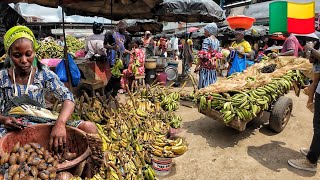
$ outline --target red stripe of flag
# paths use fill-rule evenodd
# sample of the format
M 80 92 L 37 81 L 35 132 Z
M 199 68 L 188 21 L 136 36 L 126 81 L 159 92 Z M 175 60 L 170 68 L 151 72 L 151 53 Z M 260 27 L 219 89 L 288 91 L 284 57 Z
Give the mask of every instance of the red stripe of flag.
M 315 32 L 315 18 L 304 19 L 300 19 L 290 18 L 288 16 L 288 32 L 290 33 L 303 34 L 307 34 Z

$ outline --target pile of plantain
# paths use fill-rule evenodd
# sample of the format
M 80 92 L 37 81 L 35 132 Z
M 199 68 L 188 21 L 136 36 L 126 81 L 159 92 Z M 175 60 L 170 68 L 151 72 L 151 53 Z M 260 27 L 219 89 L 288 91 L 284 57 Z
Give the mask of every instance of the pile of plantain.
M 55 41 L 45 42 L 47 41 L 43 41 L 39 43 L 39 48 L 37 52 L 36 56 L 39 60 L 44 59 L 50 59 L 59 58 L 63 58 L 64 54 L 63 47 L 59 46 Z
M 221 112 L 225 123 L 228 123 L 237 118 L 242 121 L 249 121 L 255 117 L 264 110 L 269 110 L 271 104 L 277 100 L 281 96 L 287 93 L 291 90 L 294 81 L 303 84 L 304 76 L 299 70 L 291 70 L 284 75 L 280 78 L 273 78 L 271 83 L 265 85 L 261 87 L 254 89 L 250 89 L 243 91 L 236 91 L 221 93 L 209 93 L 201 94 L 196 97 L 198 103 L 199 111 L 204 110 L 210 110 L 212 109 Z
M 66 37 L 66 41 L 68 49 L 68 53 L 69 52 L 73 54 L 82 49 L 85 49 L 85 42 L 78 39 L 77 38 L 70 35 L 67 35 Z
M 178 137 L 172 139 L 168 137 L 170 126 L 173 117 L 174 123 L 181 122 L 181 117 L 175 115 L 172 111 L 166 112 L 161 106 L 161 102 L 153 102 L 148 98 L 149 90 L 142 90 L 133 94 L 129 93 L 130 97 L 126 103 L 122 104 L 110 97 L 117 107 L 113 108 L 98 95 L 95 97 L 91 98 L 85 93 L 76 102 L 77 106 L 73 117 L 93 122 L 96 124 L 102 143 L 101 150 L 103 154 L 97 150 L 93 150 L 93 154 L 97 154 L 97 157 L 103 160 L 103 164 L 100 169 L 92 179 L 155 179 L 155 173 L 151 165 L 151 160 L 153 156 L 171 158 L 177 157 L 184 154 L 187 150 L 187 144 L 184 138 Z
M 0 179 L 10 179 L 15 180 L 24 179 L 33 180 L 39 179 L 43 180 L 54 179 L 56 178 L 56 167 L 59 162 L 58 157 L 53 155 L 47 150 L 46 150 L 37 143 L 31 143 L 20 146 L 20 143 L 18 143 L 12 148 L 11 152 L 6 153 L 2 155 L 0 162 Z

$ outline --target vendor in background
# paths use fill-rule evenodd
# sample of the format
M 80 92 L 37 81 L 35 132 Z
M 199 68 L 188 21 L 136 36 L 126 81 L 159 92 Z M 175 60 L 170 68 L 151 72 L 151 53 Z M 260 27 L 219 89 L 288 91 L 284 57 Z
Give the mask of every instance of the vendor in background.
M 170 41 L 171 47 L 173 51 L 173 56 L 175 60 L 178 60 L 179 52 L 179 48 L 178 44 L 179 42 L 178 38 L 176 34 L 175 34 L 171 37 Z
M 131 88 L 131 84 L 133 80 L 132 78 L 135 76 L 140 75 L 144 75 L 145 73 L 144 62 L 145 64 L 145 52 L 143 49 L 143 41 L 139 38 L 135 38 L 131 43 L 132 50 L 130 56 L 130 61 L 128 67 L 128 68 L 123 71 L 123 75 L 121 79 L 121 85 L 122 89 L 129 91 L 125 88 L 127 84 L 129 88 Z
M 4 39 L 5 50 L 12 62 L 12 66 L 0 71 L 0 121 L 1 125 L 0 130 L 0 137 L 4 135 L 9 130 L 20 130 L 19 126 L 15 125 L 20 123 L 33 124 L 38 122 L 32 122 L 32 120 L 19 120 L 7 115 L 11 108 L 7 106 L 12 103 L 16 105 L 28 104 L 45 108 L 45 92 L 53 93 L 56 98 L 62 102 L 62 109 L 51 131 L 49 143 L 51 149 L 56 152 L 63 149 L 67 146 L 66 125 L 76 127 L 88 133 L 97 133 L 96 127 L 92 122 L 82 121 L 68 121 L 70 118 L 74 110 L 74 98 L 71 92 L 64 85 L 56 74 L 38 61 L 37 66 L 33 66 L 34 57 L 38 48 L 38 45 L 33 33 L 30 29 L 24 26 L 15 26 L 6 32 Z
M 205 26 L 204 29 L 205 38 L 202 45 L 202 49 L 199 53 L 199 57 L 200 57 L 195 69 L 196 72 L 199 71 L 199 78 L 198 89 L 200 89 L 208 86 L 211 84 L 215 83 L 217 80 L 217 71 L 216 73 L 217 64 L 215 60 L 214 55 L 218 50 L 220 46 L 220 43 L 216 36 L 218 32 L 218 28 L 216 24 L 214 23 L 210 23 Z
M 308 94 L 314 96 L 314 106 L 313 127 L 313 136 L 311 144 L 309 148 L 301 148 L 300 150 L 301 154 L 305 155 L 305 157 L 304 158 L 296 159 L 292 159 L 288 160 L 289 165 L 295 168 L 303 170 L 316 172 L 317 170 L 317 165 L 320 155 L 320 87 L 319 83 L 314 83 L 315 94 Z M 310 45 L 306 45 L 305 50 L 306 52 L 313 62 L 318 61 L 319 63 L 320 59 L 320 51 L 316 50 Z M 317 67 L 313 67 L 315 68 L 319 68 L 318 64 Z M 319 76 L 319 74 L 315 76 Z
M 103 25 L 100 23 L 94 22 L 93 25 L 93 32 L 94 34 L 90 36 L 86 39 L 85 50 L 86 54 L 85 58 L 94 61 L 106 61 L 106 50 L 104 47 L 104 34 L 103 36 L 104 29 Z
M 231 64 L 232 64 L 228 74 L 229 75 L 233 74 L 235 72 L 241 72 L 246 69 L 247 65 L 246 63 L 247 59 L 251 59 L 252 53 L 252 49 L 250 43 L 244 39 L 244 35 L 245 31 L 244 29 L 236 29 L 235 32 L 235 40 L 228 49 L 233 52 L 230 55 L 231 60 Z M 237 61 L 236 59 L 237 57 Z
M 57 39 L 57 44 L 60 46 L 64 46 L 65 44 L 64 45 L 65 41 L 64 43 L 64 37 L 62 36 L 61 35 L 59 39 Z
M 158 44 L 158 48 L 159 46 L 158 50 L 160 51 L 160 56 L 162 57 L 166 57 L 167 55 L 167 47 L 168 49 L 167 44 L 167 40 L 165 36 L 163 36 L 159 39 Z
M 122 60 L 124 60 L 124 54 L 127 53 L 131 53 L 130 51 L 126 49 L 124 45 L 126 40 L 125 35 L 127 24 L 125 21 L 120 21 L 117 25 L 115 30 L 113 31 L 107 31 L 105 35 L 104 42 L 104 46 L 107 50 L 107 60 L 111 68 L 112 67 L 114 66 L 117 58 L 118 57 Z M 121 77 L 116 77 L 112 75 L 105 89 L 106 93 L 110 93 L 113 97 L 117 97 L 118 92 L 121 88 L 121 84 L 120 83 Z
M 146 31 L 144 37 L 142 38 L 144 49 L 145 47 L 146 53 L 146 58 L 148 58 L 152 56 L 154 56 L 154 42 L 150 31 Z
M 193 48 L 193 42 L 191 38 L 192 36 L 192 32 L 188 33 L 190 34 L 187 33 L 187 43 L 184 43 L 183 46 L 183 55 L 186 62 L 185 72 L 188 74 L 192 73 L 191 72 L 191 69 L 193 61 L 194 61 Z
M 303 47 L 300 44 L 298 40 L 293 34 L 285 33 L 284 32 L 283 36 L 287 37 L 282 47 L 281 53 L 273 53 L 272 57 L 275 58 L 278 56 L 294 56 L 298 57 L 299 53 L 299 49 L 301 51 L 303 51 Z

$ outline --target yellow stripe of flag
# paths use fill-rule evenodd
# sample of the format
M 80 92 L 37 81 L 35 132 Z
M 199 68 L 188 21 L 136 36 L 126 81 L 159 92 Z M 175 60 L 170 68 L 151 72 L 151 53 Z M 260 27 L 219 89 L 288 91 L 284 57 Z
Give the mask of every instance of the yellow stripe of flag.
M 288 2 L 287 6 L 288 12 L 288 18 L 302 19 L 306 19 L 313 18 L 315 15 L 315 5 L 314 0 L 313 2 L 307 3 L 298 3 Z

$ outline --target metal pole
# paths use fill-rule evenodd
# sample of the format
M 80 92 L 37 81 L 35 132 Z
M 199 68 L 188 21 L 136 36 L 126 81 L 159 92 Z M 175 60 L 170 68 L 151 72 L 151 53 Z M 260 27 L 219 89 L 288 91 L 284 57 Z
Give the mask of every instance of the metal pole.
M 60 0 L 60 2 L 62 10 L 62 26 L 63 30 L 64 44 L 64 56 L 66 69 L 68 80 L 68 88 L 69 88 L 71 92 L 72 90 L 71 75 L 69 66 L 68 53 L 66 39 L 65 28 L 65 24 L 64 11 L 63 0 Z
M 113 28 L 113 0 L 111 0 L 111 25 Z

